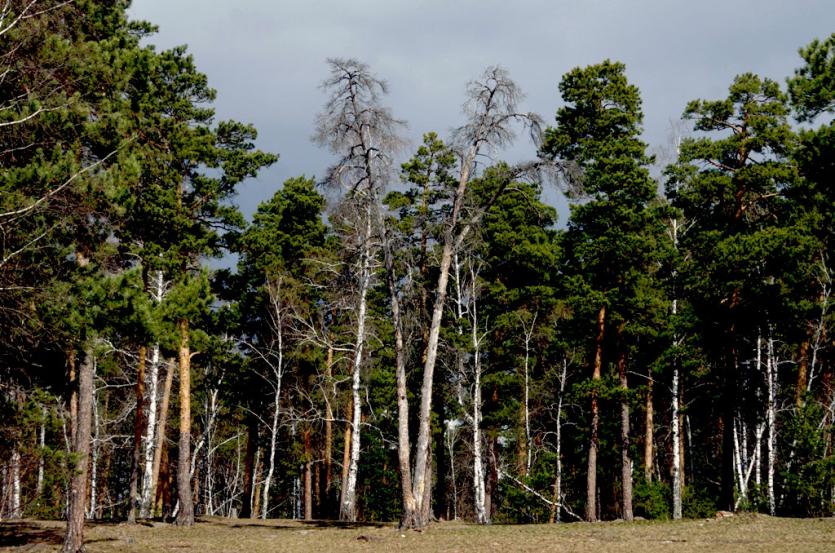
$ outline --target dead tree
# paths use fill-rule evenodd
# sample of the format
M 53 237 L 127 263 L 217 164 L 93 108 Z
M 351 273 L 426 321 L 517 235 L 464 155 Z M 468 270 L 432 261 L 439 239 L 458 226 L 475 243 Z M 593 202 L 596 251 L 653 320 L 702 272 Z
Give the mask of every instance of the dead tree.
M 356 484 L 359 465 L 361 432 L 361 373 L 367 329 L 367 297 L 376 269 L 375 258 L 379 249 L 376 227 L 379 220 L 377 202 L 390 174 L 392 154 L 402 144 L 396 133 L 403 124 L 392 116 L 389 110 L 381 105 L 381 96 L 387 93 L 387 84 L 372 75 L 367 65 L 352 59 L 329 59 L 330 75 L 321 85 L 330 95 L 319 117 L 314 141 L 341 157 L 328 173 L 327 181 L 345 192 L 344 202 L 350 203 L 352 216 L 348 227 L 352 227 L 359 261 L 353 273 L 356 282 L 355 323 L 356 327 L 352 366 L 352 409 L 350 425 L 351 437 L 348 465 L 340 503 L 340 520 L 351 521 L 356 520 Z
M 492 195 L 484 204 L 466 207 L 468 185 L 476 170 L 479 157 L 509 143 L 514 137 L 513 126 L 519 122 L 531 128 L 533 137 L 538 141 L 541 120 L 536 114 L 519 112 L 517 106 L 523 95 L 504 69 L 490 66 L 481 78 L 468 84 L 467 99 L 464 108 L 469 121 L 455 132 L 454 140 L 460 156 L 460 168 L 457 187 L 454 193 L 450 213 L 444 225 L 441 258 L 427 342 L 419 409 L 419 424 L 414 467 L 413 495 L 416 503 L 416 513 L 407 526 L 423 529 L 428 523 L 428 509 L 423 509 L 424 492 L 430 481 L 431 465 L 430 453 L 432 392 L 441 326 L 445 307 L 449 276 L 453 256 L 473 229 L 478 225 L 486 212 L 514 180 L 542 166 L 537 163 L 529 163 L 506 169 L 499 176 L 499 184 Z

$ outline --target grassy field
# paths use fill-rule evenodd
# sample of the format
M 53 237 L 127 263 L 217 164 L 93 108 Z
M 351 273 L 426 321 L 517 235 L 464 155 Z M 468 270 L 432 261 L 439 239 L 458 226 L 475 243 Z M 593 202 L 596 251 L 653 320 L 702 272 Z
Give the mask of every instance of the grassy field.
M 86 534 L 88 552 L 134 552 L 193 551 L 201 553 L 251 553 L 293 551 L 330 551 L 338 553 L 381 551 L 426 552 L 438 551 L 531 552 L 637 552 L 641 553 L 680 552 L 835 552 L 835 519 L 786 519 L 755 515 L 743 515 L 720 520 L 696 520 L 676 522 L 594 523 L 578 523 L 558 525 L 497 525 L 483 527 L 457 522 L 436 523 L 424 532 L 399 532 L 394 525 L 384 524 L 342 525 L 330 522 L 260 521 L 203 518 L 192 528 L 179 528 L 163 523 L 89 525 Z M 65 525 L 59 522 L 21 521 L 0 523 L 0 551 L 59 551 Z

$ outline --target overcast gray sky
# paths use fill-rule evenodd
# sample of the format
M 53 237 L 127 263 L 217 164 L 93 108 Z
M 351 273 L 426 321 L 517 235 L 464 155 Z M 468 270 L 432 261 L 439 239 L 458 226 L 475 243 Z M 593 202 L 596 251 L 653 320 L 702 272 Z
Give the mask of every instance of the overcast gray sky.
M 186 43 L 217 93 L 217 116 L 255 123 L 259 131 L 258 147 L 281 155 L 278 164 L 242 188 L 238 201 L 247 216 L 287 178 L 301 174 L 320 177 L 333 158 L 310 141 L 314 119 L 326 98 L 317 86 L 327 74 L 326 57 L 355 57 L 365 62 L 391 86 L 387 102 L 396 117 L 408 121 L 408 137 L 415 146 L 424 132 L 435 130 L 443 136 L 461 121 L 464 84 L 492 63 L 505 66 L 527 95 L 522 109 L 538 112 L 550 123 L 560 102 L 556 85 L 567 70 L 609 58 L 625 62 L 629 79 L 640 87 L 644 101 L 645 140 L 655 147 L 665 142 L 671 120 L 677 120 L 688 100 L 722 98 L 734 75 L 750 71 L 782 81 L 800 64 L 797 49 L 815 38 L 823 38 L 835 31 L 835 0 L 446 0 L 133 0 L 132 15 L 159 25 L 159 33 L 150 41 L 162 48 Z M 511 159 L 534 156 L 534 148 L 521 140 L 506 156 Z

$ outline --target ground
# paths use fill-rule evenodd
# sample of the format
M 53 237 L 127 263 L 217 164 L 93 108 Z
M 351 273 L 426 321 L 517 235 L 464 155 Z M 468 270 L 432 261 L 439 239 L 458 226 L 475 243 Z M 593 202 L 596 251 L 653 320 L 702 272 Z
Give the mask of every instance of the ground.
M 835 552 L 835 519 L 796 519 L 774 518 L 761 515 L 742 515 L 729 518 L 672 522 L 634 522 L 578 523 L 554 525 L 494 525 L 485 527 L 459 522 L 434 523 L 426 532 L 401 532 L 391 524 L 365 524 L 349 525 L 330 522 L 305 522 L 278 520 L 260 521 L 201 518 L 193 528 L 180 528 L 167 524 L 150 522 L 131 525 L 115 523 L 87 525 L 86 534 L 87 552 L 134 552 L 193 551 L 201 553 L 250 553 L 296 551 L 332 551 L 338 553 L 383 551 L 424 552 L 434 551 L 525 552 L 571 552 L 575 553 L 630 552 L 648 553 L 729 552 Z M 63 522 L 24 521 L 0 523 L 0 551 L 42 552 L 59 550 L 63 536 Z

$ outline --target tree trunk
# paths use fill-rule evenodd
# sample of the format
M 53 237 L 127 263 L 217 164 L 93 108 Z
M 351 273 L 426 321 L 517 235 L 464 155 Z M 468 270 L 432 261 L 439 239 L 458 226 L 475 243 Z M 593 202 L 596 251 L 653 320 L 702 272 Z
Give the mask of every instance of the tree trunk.
M 156 429 L 160 357 L 160 346 L 157 342 L 152 349 L 149 379 L 148 402 L 147 423 L 145 436 L 144 467 L 142 479 L 140 509 L 140 518 L 147 518 L 152 517 L 152 509 L 155 498 L 154 494 L 157 482 L 159 463 L 158 459 L 159 451 L 159 443 L 155 448 L 155 435 Z M 154 286 L 151 292 L 152 299 L 157 303 L 161 302 L 164 295 L 164 282 L 162 270 L 156 270 Z M 170 389 L 170 383 L 164 396 L 166 402 Z M 167 415 L 167 402 L 166 407 L 161 417 L 165 419 Z
M 682 471 L 683 465 L 680 453 L 681 435 L 679 398 L 680 376 L 678 364 L 677 360 L 674 360 L 671 396 L 672 452 L 673 456 L 672 467 L 673 520 L 681 519 L 682 515 Z
M 18 519 L 22 518 L 21 498 L 21 483 L 20 466 L 21 462 L 20 453 L 16 444 L 12 446 L 10 467 L 11 471 L 12 490 L 11 501 L 10 518 L 14 519 Z
M 141 458 L 141 451 L 142 433 L 144 422 L 144 413 L 143 408 L 145 389 L 145 378 L 146 350 L 146 346 L 140 346 L 138 350 L 137 378 L 135 387 L 136 407 L 134 425 L 134 438 L 131 471 L 129 489 L 129 509 L 127 518 L 129 523 L 135 523 L 136 519 L 137 509 L 142 499 L 138 495 L 138 483 Z
M 70 394 L 69 400 L 70 430 L 70 442 L 75 449 L 78 414 L 78 395 L 79 384 L 77 379 L 76 352 L 72 349 L 67 350 L 68 387 Z
M 261 502 L 261 518 L 266 520 L 269 512 L 269 499 L 271 488 L 271 484 L 275 469 L 275 462 L 277 441 L 279 430 L 280 400 L 281 384 L 281 373 L 277 373 L 277 381 L 274 396 L 271 425 L 270 428 L 270 444 L 267 455 L 269 468 L 263 484 L 262 492 L 263 496 Z
M 598 441 L 599 411 L 597 391 L 593 388 L 591 402 L 591 432 L 588 457 L 585 519 L 590 522 L 597 522 L 597 511 L 596 496 L 597 486 L 596 482 Z M 599 310 L 597 320 L 597 334 L 595 342 L 595 349 L 592 380 L 595 386 L 601 380 L 603 345 L 605 334 L 606 305 L 602 305 Z
M 251 416 L 247 418 L 247 443 L 244 464 L 244 475 L 243 490 L 241 504 L 240 518 L 251 518 L 253 514 L 252 507 L 253 490 L 255 478 L 254 469 L 258 438 L 258 429 L 257 420 Z
M 795 398 L 796 406 L 800 409 L 803 405 L 804 397 L 806 393 L 808 376 L 808 371 L 809 351 L 810 343 L 809 339 L 804 339 L 801 343 L 799 350 L 798 372 L 795 393 Z
M 323 491 L 321 500 L 322 510 L 328 517 L 332 515 L 333 469 L 332 458 L 333 460 L 333 417 L 332 402 L 335 398 L 328 396 L 332 382 L 333 360 L 333 347 L 329 345 L 327 353 L 325 372 L 326 385 L 325 396 L 324 447 L 323 457 L 324 467 Z
M 92 422 L 93 380 L 95 359 L 92 345 L 88 344 L 85 350 L 84 360 L 81 365 L 78 377 L 77 416 L 74 420 L 75 424 L 73 447 L 76 459 L 76 463 L 71 481 L 70 493 L 67 510 L 68 518 L 64 543 L 62 549 L 63 553 L 74 553 L 83 551 L 83 530 L 85 518 L 86 498 Z
M 561 418 L 563 399 L 567 373 L 567 359 L 563 359 L 563 366 L 560 378 L 560 386 L 558 398 L 555 437 L 555 452 L 556 458 L 555 477 L 553 489 L 553 499 L 550 507 L 549 520 L 550 523 L 560 522 L 562 502 L 562 471 L 561 448 L 561 429 L 562 425 Z
M 340 521 L 356 522 L 356 486 L 360 460 L 361 412 L 360 382 L 364 342 L 365 344 L 367 308 L 367 296 L 371 278 L 371 255 L 372 221 L 370 204 L 367 208 L 365 232 L 364 236 L 362 265 L 360 275 L 360 295 L 358 309 L 356 339 L 352 371 L 352 413 L 351 422 L 352 432 L 350 444 L 351 445 L 347 476 L 341 499 L 340 512 Z
M 645 425 L 644 448 L 644 476 L 647 483 L 652 482 L 653 477 L 654 455 L 654 402 L 653 391 L 654 383 L 651 370 L 648 375 L 645 402 Z
M 304 492 L 304 520 L 309 521 L 313 519 L 313 494 L 312 477 L 313 451 L 311 441 L 311 432 L 309 428 L 306 428 L 303 433 L 303 437 L 305 452 L 304 479 L 303 478 Z
M 396 385 L 398 416 L 398 466 L 400 475 L 402 512 L 400 522 L 401 528 L 413 528 L 418 526 L 417 513 L 417 503 L 413 494 L 413 486 L 410 463 L 411 449 L 411 444 L 409 432 L 409 409 L 406 373 L 406 351 L 403 336 L 402 320 L 396 282 L 393 256 L 387 230 L 379 210 L 377 210 L 379 221 L 383 234 L 383 249 L 386 272 L 386 279 L 389 293 L 395 337 L 396 369 Z
M 348 475 L 352 437 L 352 425 L 350 421 L 353 410 L 352 399 L 346 405 L 345 417 L 346 421 L 343 439 L 343 453 L 340 492 L 340 506 L 342 505 L 347 487 Z
M 770 516 L 775 516 L 776 511 L 775 490 L 774 483 L 776 454 L 775 450 L 776 442 L 776 419 L 775 415 L 776 409 L 776 400 L 777 360 L 774 353 L 774 343 L 773 338 L 769 335 L 766 368 L 768 401 L 767 404 L 767 419 L 768 427 L 767 450 L 767 488 L 769 511 Z
M 47 411 L 46 407 L 42 407 L 41 410 L 42 417 L 39 429 L 39 438 L 38 442 L 39 450 L 38 471 L 36 487 L 36 495 L 39 500 L 43 491 L 45 463 L 45 435 L 47 416 Z
M 169 406 L 175 372 L 175 365 L 173 359 L 169 359 L 163 389 L 156 432 L 156 443 L 153 449 L 153 455 L 152 472 L 148 494 L 156 505 L 155 509 L 160 515 L 162 511 L 162 504 L 161 499 L 163 494 L 158 493 L 160 486 L 160 474 L 163 461 L 166 466 L 165 472 L 167 481 L 168 470 L 167 466 L 168 462 L 166 438 Z M 150 501 L 148 516 L 152 516 Z M 165 461 L 162 459 L 165 452 Z
M 617 365 L 622 396 L 621 401 L 621 435 L 622 487 L 622 518 L 626 521 L 633 521 L 632 496 L 632 461 L 630 455 L 630 410 L 628 396 L 628 383 L 626 370 L 627 358 L 626 344 L 620 339 L 620 350 L 618 356 Z M 622 325 L 618 333 L 622 339 Z
M 189 328 L 187 319 L 180 319 L 177 324 L 180 333 L 179 356 L 179 391 L 180 407 L 177 478 L 178 498 L 180 506 L 175 524 L 182 526 L 191 526 L 194 522 L 193 500 L 191 486 L 190 469 L 191 423 L 190 400 L 190 363 Z
M 100 421 L 97 391 L 95 387 L 96 365 L 94 362 L 93 367 L 93 378 L 94 382 L 93 391 L 92 409 L 93 427 L 93 438 L 91 442 L 90 478 L 89 483 L 88 513 L 87 516 L 90 520 L 95 518 L 97 504 L 98 462 L 100 439 Z

